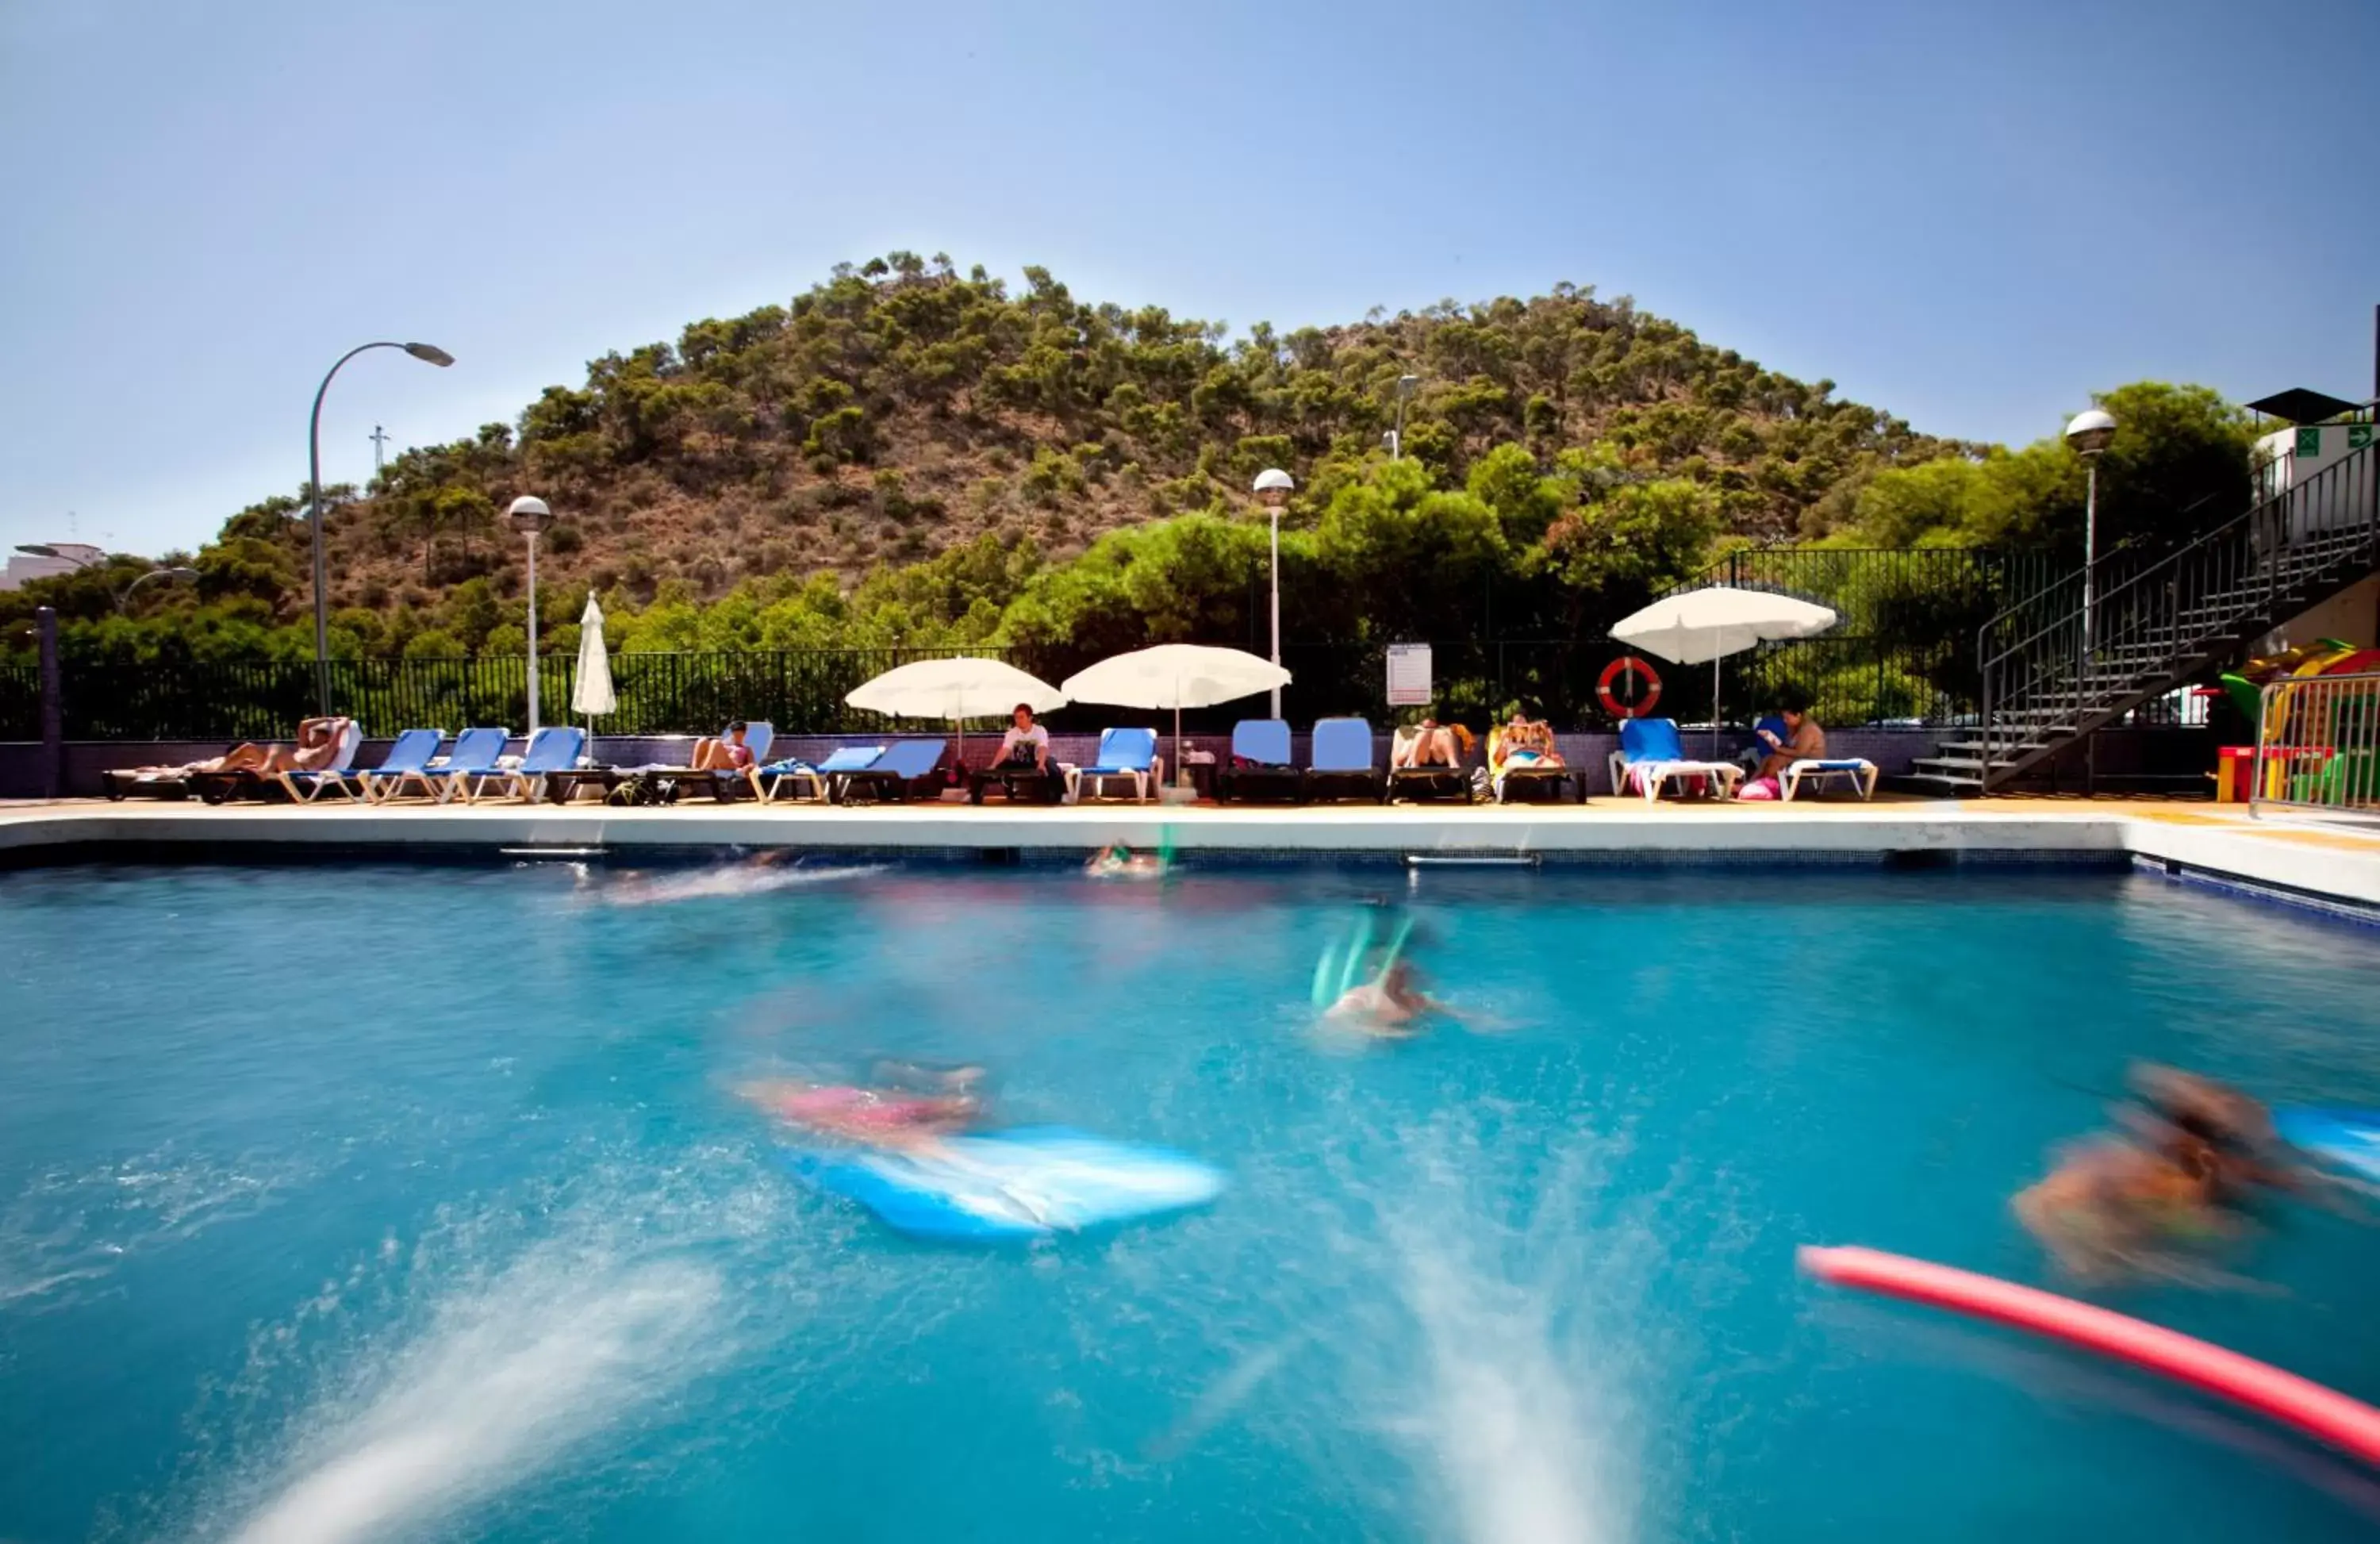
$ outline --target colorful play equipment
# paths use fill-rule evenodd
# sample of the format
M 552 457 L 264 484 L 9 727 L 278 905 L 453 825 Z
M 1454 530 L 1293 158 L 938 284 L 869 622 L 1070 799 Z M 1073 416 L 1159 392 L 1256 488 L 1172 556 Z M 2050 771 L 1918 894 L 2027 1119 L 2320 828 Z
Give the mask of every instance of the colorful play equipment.
M 2168 1329 L 2047 1292 L 1960 1270 L 1864 1247 L 1804 1246 L 1797 1252 L 1802 1270 L 1823 1282 L 1935 1307 L 2036 1333 L 2156 1373 L 2241 1405 L 2373 1465 L 2380 1466 L 2380 1409 L 2279 1368 Z
M 2341 758 L 2343 718 L 2360 725 L 2380 710 L 2380 691 L 2334 687 L 2308 693 L 2298 685 L 2327 677 L 2380 673 L 2380 650 L 2361 649 L 2333 638 L 2251 661 L 2221 677 L 2222 687 L 2251 725 L 2261 724 L 2265 798 L 2315 795 L 2353 783 L 2368 787 L 2374 779 L 2368 753 L 2360 748 L 2364 736 L 2344 736 L 2355 748 Z M 2220 748 L 2216 794 L 2218 802 L 2244 801 L 2252 796 L 2256 746 Z M 2280 687 L 2266 699 L 2265 688 L 2277 683 Z

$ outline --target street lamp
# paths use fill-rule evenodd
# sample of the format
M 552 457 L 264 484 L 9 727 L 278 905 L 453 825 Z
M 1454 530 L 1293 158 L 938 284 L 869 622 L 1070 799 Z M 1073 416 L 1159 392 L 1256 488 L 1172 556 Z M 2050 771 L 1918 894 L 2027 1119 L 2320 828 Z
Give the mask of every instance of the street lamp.
M 1418 386 L 1421 378 L 1415 374 L 1406 373 L 1400 376 L 1396 383 L 1397 406 L 1395 427 L 1386 439 L 1393 459 L 1401 459 L 1402 432 L 1408 402 Z
M 381 341 L 356 346 L 339 359 L 324 377 L 314 399 L 310 425 L 309 506 L 310 526 L 317 664 L 318 713 L 330 716 L 330 677 L 327 654 L 327 576 L 320 478 L 319 431 L 322 406 L 331 382 L 346 363 L 362 352 L 383 347 L 399 348 L 417 359 L 443 368 L 453 365 L 453 357 L 441 348 L 427 344 Z
M 527 638 L 527 702 L 528 731 L 533 736 L 538 732 L 540 712 L 537 659 L 536 553 L 539 535 L 552 524 L 554 517 L 545 501 L 534 496 L 517 496 L 508 507 L 505 517 L 514 529 L 525 535 L 527 545 L 528 616 Z
M 129 597 L 140 586 L 152 579 L 191 580 L 199 577 L 198 570 L 188 565 L 155 566 L 138 576 L 121 590 L 113 591 L 114 607 L 122 615 Z M 42 543 L 16 544 L 15 551 L 28 555 L 55 559 L 62 558 L 74 565 L 74 572 L 103 566 L 106 561 L 73 557 L 60 553 L 54 544 Z
M 2087 655 L 2095 641 L 2094 616 L 2095 599 L 2095 498 L 2097 460 L 2112 442 L 2117 427 L 2116 419 L 2103 409 L 2093 407 L 2075 416 L 2066 427 L 2063 436 L 2075 452 L 2085 460 L 2088 472 L 2086 501 L 2085 558 L 2082 589 L 2083 645 Z
M 1259 473 L 1254 483 L 1255 495 L 1269 509 L 1270 529 L 1270 661 L 1276 667 L 1281 664 L 1279 559 L 1279 522 L 1281 514 L 1295 486 L 1292 476 L 1280 468 L 1268 468 Z M 1270 693 L 1271 716 L 1281 718 L 1281 688 L 1276 686 Z

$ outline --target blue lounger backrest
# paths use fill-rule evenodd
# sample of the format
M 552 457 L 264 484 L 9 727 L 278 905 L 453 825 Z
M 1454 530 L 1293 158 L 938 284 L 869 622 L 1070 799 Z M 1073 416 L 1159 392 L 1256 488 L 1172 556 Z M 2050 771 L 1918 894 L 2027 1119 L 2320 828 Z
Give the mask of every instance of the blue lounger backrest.
M 1675 721 L 1668 718 L 1633 718 L 1622 720 L 1621 725 L 1621 750 L 1624 761 L 1678 761 L 1687 760 Z
M 509 729 L 485 726 L 468 728 L 457 737 L 454 748 L 446 759 L 445 770 L 451 772 L 480 772 L 492 771 L 509 741 Z
M 931 772 L 940 761 L 947 746 L 946 740 L 905 740 L 895 743 L 867 770 L 889 774 L 905 780 L 915 780 Z
M 1145 772 L 1151 768 L 1156 752 L 1157 736 L 1154 730 L 1143 727 L 1116 727 L 1102 731 L 1093 769 L 1104 772 Z
M 814 769 L 822 773 L 850 772 L 868 770 L 884 755 L 886 748 L 880 745 L 839 748 Z
M 1231 752 L 1233 757 L 1249 763 L 1265 766 L 1289 766 L 1293 761 L 1291 728 L 1285 720 L 1241 720 L 1232 730 Z
M 1374 737 L 1369 722 L 1357 716 L 1318 720 L 1314 727 L 1309 770 L 1323 772 L 1373 771 L 1375 766 Z
M 774 736 L 773 725 L 766 721 L 751 721 L 747 723 L 746 745 L 751 755 L 751 765 L 756 767 L 765 765 L 769 760 Z
M 417 728 L 402 732 L 392 744 L 387 754 L 375 772 L 393 774 L 420 769 L 435 755 L 446 736 L 443 729 Z
M 1765 752 L 1768 748 L 1765 741 L 1758 740 L 1758 732 L 1765 730 L 1777 736 L 1780 743 L 1789 739 L 1791 732 L 1781 716 L 1773 714 L 1761 717 L 1755 725 L 1755 747 Z
M 585 730 L 574 725 L 550 725 L 538 730 L 529 742 L 518 769 L 523 773 L 533 774 L 573 770 L 585 748 Z

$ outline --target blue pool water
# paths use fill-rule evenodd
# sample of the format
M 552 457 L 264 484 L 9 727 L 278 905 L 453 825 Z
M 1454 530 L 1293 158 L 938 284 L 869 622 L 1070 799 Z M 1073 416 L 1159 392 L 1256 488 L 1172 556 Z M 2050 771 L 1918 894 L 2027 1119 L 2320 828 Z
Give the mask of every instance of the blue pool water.
M 0 1538 L 18 1539 L 1572 1540 L 2364 1538 L 2380 1514 L 2380 1486 L 2339 1461 L 2162 1387 L 2009 1336 L 1812 1287 L 1792 1268 L 1800 1242 L 1862 1242 L 2039 1283 L 2053 1280 L 2005 1207 L 2060 1141 L 2093 1129 L 2128 1057 L 2160 1057 L 2228 1077 L 2270 1099 L 2380 1104 L 2380 937 L 2128 874 L 1693 872 L 1235 871 L 1104 885 L 1068 873 L 919 868 L 798 879 L 754 894 L 696 873 L 641 890 L 546 864 L 517 868 L 62 869 L 0 878 Z M 796 1183 L 735 1085 L 756 1076 L 848 1076 L 880 1053 L 986 1064 L 1005 1117 L 1162 1143 L 1220 1163 L 1233 1188 L 1202 1213 L 1051 1246 L 979 1252 L 915 1246 Z M 2102 1299 L 2378 1397 L 2380 1227 L 2301 1207 L 2226 1263 L 2252 1285 L 2141 1284 Z M 1397 1045 L 1354 1045 L 1318 1028 L 1307 995 L 1316 955 L 1374 897 L 1424 918 L 1423 961 L 1476 1026 Z

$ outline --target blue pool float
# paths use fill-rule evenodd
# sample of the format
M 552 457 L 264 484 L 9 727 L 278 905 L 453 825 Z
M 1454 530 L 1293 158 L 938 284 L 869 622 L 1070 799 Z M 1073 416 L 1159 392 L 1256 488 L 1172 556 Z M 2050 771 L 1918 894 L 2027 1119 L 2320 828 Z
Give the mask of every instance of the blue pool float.
M 1060 1127 L 1026 1127 L 948 1139 L 928 1152 L 790 1149 L 786 1158 L 797 1177 L 822 1191 L 857 1202 L 898 1232 L 918 1238 L 971 1243 L 1027 1241 L 1160 1216 L 1209 1204 L 1228 1183 L 1220 1170 L 1169 1149 L 1116 1142 Z
M 2275 1128 L 2289 1145 L 2371 1180 L 2380 1181 L 2380 1110 L 2340 1107 L 2284 1106 L 2274 1111 Z

